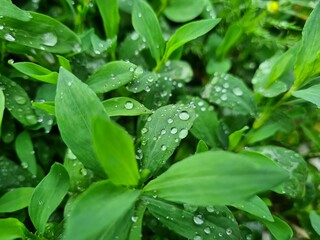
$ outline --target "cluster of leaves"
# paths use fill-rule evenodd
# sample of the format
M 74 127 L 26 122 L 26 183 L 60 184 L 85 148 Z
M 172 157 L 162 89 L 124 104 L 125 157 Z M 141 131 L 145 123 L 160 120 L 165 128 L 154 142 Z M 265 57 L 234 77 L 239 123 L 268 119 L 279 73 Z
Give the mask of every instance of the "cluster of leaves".
M 0 41 L 1 55 L 0 78 L 0 116 L 1 132 L 0 167 L 0 239 L 128 239 L 132 240 L 145 239 L 261 239 L 266 236 L 279 240 L 292 239 L 318 239 L 320 235 L 319 184 L 320 130 L 319 126 L 320 86 L 319 78 L 320 68 L 320 4 L 313 1 L 277 1 L 153 0 L 97 0 L 23 1 L 0 0 Z

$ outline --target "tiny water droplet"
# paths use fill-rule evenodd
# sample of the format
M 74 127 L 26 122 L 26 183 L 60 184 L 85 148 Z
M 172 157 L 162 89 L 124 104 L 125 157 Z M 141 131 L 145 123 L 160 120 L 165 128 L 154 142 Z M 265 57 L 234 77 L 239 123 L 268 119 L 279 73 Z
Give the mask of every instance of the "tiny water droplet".
M 47 32 L 49 33 L 45 33 L 42 37 L 43 43 L 43 45 L 48 46 L 55 46 L 57 44 L 58 40 L 57 36 L 53 33 L 51 32 Z
M 148 129 L 144 127 L 144 128 L 141 129 L 141 133 L 144 134 L 148 132 Z
M 185 111 L 183 111 L 179 113 L 179 117 L 180 119 L 185 121 L 189 119 L 190 117 L 189 113 Z
M 28 168 L 28 163 L 26 162 L 22 162 L 21 164 L 22 168 L 26 168 L 24 169 Z
M 72 81 L 70 81 L 66 84 L 69 86 L 73 85 L 72 84 Z
M 168 148 L 164 145 L 162 145 L 161 148 L 162 151 L 164 151 Z
M 229 235 L 233 234 L 232 233 L 232 230 L 229 228 L 226 229 L 226 234 Z
M 206 209 L 209 213 L 213 213 L 215 210 L 213 206 L 207 206 Z
M 137 222 L 138 218 L 137 216 L 132 216 L 131 218 L 132 222 L 135 222 L 133 223 Z
M 7 33 L 7 35 L 6 33 L 4 37 L 5 39 L 6 40 L 12 42 L 16 41 L 15 40 L 15 39 L 11 34 Z
M 198 235 L 197 234 L 194 238 L 194 240 L 202 240 L 202 237 Z
M 166 130 L 164 128 L 162 131 L 161 129 L 161 133 L 163 136 L 166 132 Z
M 4 28 L 4 26 L 2 25 L 0 25 L 0 30 L 3 30 Z
M 199 215 L 194 216 L 193 219 L 194 223 L 198 225 L 200 225 L 204 223 L 204 221 L 202 217 L 203 216 L 199 214 Z
M 226 101 L 228 97 L 226 96 L 228 95 L 224 94 L 219 98 L 223 101 Z
M 87 170 L 84 168 L 83 167 L 80 171 L 80 173 L 84 176 L 88 175 L 87 174 Z
M 173 119 L 171 118 L 170 117 L 167 121 L 169 124 L 173 123 Z
M 131 110 L 133 107 L 133 103 L 131 101 L 127 101 L 124 106 L 127 110 Z
M 232 90 L 233 92 L 236 96 L 240 96 L 243 95 L 243 91 L 239 88 L 235 88 Z
M 207 234 L 211 234 L 211 230 L 210 227 L 206 227 L 205 229 L 204 227 L 204 232 Z
M 172 134 L 176 134 L 178 130 L 176 129 L 178 128 L 173 127 L 172 129 L 171 127 L 170 133 Z
M 28 100 L 24 97 L 20 96 L 15 96 L 14 98 L 17 103 L 21 105 L 25 104 L 27 101 Z

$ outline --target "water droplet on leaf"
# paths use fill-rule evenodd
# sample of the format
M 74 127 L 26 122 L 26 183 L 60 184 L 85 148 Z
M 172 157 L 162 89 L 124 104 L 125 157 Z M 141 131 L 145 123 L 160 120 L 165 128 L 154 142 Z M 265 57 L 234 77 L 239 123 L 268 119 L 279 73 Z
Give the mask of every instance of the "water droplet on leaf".
M 185 111 L 183 111 L 179 113 L 179 117 L 181 120 L 185 120 L 184 121 L 189 119 L 190 117 L 189 113 Z
M 131 101 L 127 101 L 124 106 L 127 110 L 131 110 L 133 107 L 133 103 Z
M 53 33 L 49 32 L 47 33 L 46 33 L 42 36 L 43 44 L 43 45 L 48 46 L 55 46 L 57 44 L 58 40 L 57 36 Z

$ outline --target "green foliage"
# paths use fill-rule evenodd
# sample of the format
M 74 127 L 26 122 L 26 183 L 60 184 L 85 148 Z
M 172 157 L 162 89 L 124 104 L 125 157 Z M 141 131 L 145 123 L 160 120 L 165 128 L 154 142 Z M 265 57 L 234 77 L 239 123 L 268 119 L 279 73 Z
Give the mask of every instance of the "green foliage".
M 0 240 L 17 239 L 45 240 L 99 239 L 103 240 L 184 239 L 204 240 L 215 239 L 277 239 L 318 239 L 320 235 L 319 217 L 320 181 L 319 165 L 320 159 L 320 80 L 320 30 L 319 25 L 320 1 L 288 1 L 142 0 L 20 1 L 0 0 Z

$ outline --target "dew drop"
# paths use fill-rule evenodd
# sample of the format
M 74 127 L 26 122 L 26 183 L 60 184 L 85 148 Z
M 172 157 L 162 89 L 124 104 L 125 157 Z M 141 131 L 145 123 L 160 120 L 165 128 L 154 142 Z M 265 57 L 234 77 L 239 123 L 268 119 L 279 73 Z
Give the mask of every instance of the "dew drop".
M 239 88 L 235 88 L 234 87 L 233 92 L 236 96 L 240 96 L 243 95 L 243 91 Z
M 170 133 L 172 134 L 176 134 L 178 130 L 176 129 L 178 128 L 173 127 L 172 129 L 171 127 Z
M 144 127 L 144 128 L 141 129 L 141 133 L 144 134 L 148 132 L 148 129 Z
M 188 134 L 188 130 L 186 129 L 182 129 L 179 133 L 179 135 L 178 135 L 180 139 L 184 139 Z
M 161 148 L 162 151 L 164 151 L 168 148 L 164 145 L 162 145 Z
M 198 235 L 197 234 L 194 238 L 194 240 L 202 240 L 202 237 Z
M 5 39 L 6 40 L 12 42 L 16 41 L 15 40 L 15 39 L 11 34 L 7 33 L 7 35 L 6 33 L 4 37 Z
M 164 128 L 162 131 L 161 129 L 161 133 L 163 136 L 166 132 L 166 130 Z
M 127 101 L 124 106 L 127 110 L 131 110 L 133 107 L 133 103 L 131 101 Z
M 198 225 L 202 225 L 204 222 L 203 217 L 202 219 L 202 215 L 197 215 L 193 217 L 193 219 L 194 223 Z
M 205 229 L 204 227 L 204 232 L 207 234 L 211 234 L 211 230 L 210 227 L 206 227 Z
M 185 121 L 189 119 L 190 117 L 189 113 L 185 111 L 183 111 L 179 113 L 179 117 L 180 119 Z
M 21 105 L 25 104 L 27 101 L 28 100 L 24 97 L 20 96 L 15 96 L 14 98 L 17 103 Z
M 167 121 L 169 124 L 173 123 L 173 119 L 171 118 L 170 117 Z
M 137 222 L 138 218 L 137 216 L 132 216 L 131 218 L 132 222 L 135 222 L 133 223 Z
M 26 162 L 22 162 L 21 164 L 22 168 L 26 169 L 27 167 L 28 169 L 28 163 Z
M 83 167 L 80 171 L 81 175 L 86 176 L 87 174 L 87 170 L 84 168 Z
M 232 230 L 229 228 L 226 229 L 226 234 L 229 235 L 233 234 L 232 233 Z
M 0 25 L 0 30 L 3 30 L 4 28 L 4 26 L 2 25 Z
M 135 70 L 135 68 L 134 67 L 130 67 L 129 70 L 130 72 L 134 72 Z
M 138 13 L 138 17 L 141 18 L 142 16 L 142 14 L 140 13 Z
M 223 101 L 226 101 L 228 97 L 226 96 L 228 95 L 224 94 L 219 98 Z
M 49 32 L 47 33 L 46 33 L 42 36 L 43 44 L 43 45 L 47 46 L 51 46 L 51 47 L 56 45 L 58 41 L 58 40 L 57 36 L 53 33 Z

